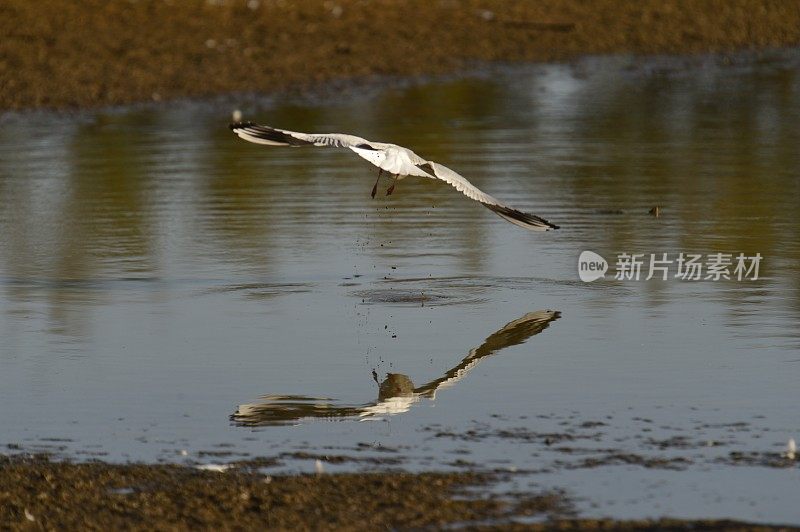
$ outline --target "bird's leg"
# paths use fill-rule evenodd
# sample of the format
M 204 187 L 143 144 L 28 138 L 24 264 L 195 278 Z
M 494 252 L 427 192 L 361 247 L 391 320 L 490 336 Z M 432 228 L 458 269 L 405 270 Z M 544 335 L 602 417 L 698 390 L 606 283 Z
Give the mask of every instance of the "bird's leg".
M 371 192 L 371 196 L 374 200 L 375 195 L 376 195 L 378 183 L 382 174 L 382 169 L 379 169 L 378 177 L 377 178 L 374 186 Z
M 386 195 L 388 196 L 392 194 L 395 188 L 396 182 L 397 184 L 398 175 L 395 175 L 394 180 L 391 185 L 387 190 Z

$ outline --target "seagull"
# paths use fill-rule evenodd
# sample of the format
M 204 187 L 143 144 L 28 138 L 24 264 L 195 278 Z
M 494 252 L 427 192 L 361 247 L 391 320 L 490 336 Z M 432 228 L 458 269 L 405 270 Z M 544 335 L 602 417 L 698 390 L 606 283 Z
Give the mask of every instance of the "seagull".
M 438 163 L 424 159 L 409 149 L 395 144 L 369 141 L 360 137 L 341 133 L 321 134 L 303 133 L 279 129 L 250 122 L 234 122 L 228 127 L 242 139 L 258 144 L 277 146 L 317 146 L 341 148 L 347 148 L 379 168 L 378 178 L 370 194 L 375 197 L 379 180 L 384 171 L 394 176 L 394 180 L 386 192 L 387 196 L 392 194 L 398 181 L 408 176 L 416 176 L 442 180 L 469 198 L 479 202 L 504 219 L 518 226 L 534 231 L 546 231 L 560 227 L 538 216 L 518 210 L 483 192 L 458 173 Z

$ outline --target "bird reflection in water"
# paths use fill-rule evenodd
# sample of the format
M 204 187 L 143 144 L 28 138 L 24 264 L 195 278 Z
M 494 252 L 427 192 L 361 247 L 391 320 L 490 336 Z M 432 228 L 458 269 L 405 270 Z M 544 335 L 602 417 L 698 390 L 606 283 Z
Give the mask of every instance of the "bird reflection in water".
M 403 413 L 423 398 L 433 400 L 437 391 L 454 385 L 483 359 L 509 347 L 521 344 L 547 328 L 551 322 L 561 317 L 559 311 L 541 310 L 529 313 L 508 323 L 492 334 L 479 346 L 471 350 L 462 361 L 439 378 L 418 387 L 405 374 L 391 373 L 380 383 L 377 401 L 359 405 L 342 405 L 331 399 L 284 395 L 263 395 L 260 402 L 240 405 L 231 417 L 232 421 L 241 426 L 266 426 L 296 424 L 299 420 L 307 418 L 326 418 L 330 419 L 357 418 L 364 420 L 381 416 Z M 377 382 L 377 376 L 373 371 L 373 375 Z

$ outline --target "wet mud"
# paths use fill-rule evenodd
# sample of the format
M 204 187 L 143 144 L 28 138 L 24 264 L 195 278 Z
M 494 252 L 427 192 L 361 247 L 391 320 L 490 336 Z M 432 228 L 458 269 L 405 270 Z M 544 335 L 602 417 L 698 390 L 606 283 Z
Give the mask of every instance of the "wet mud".
M 494 480 L 491 475 L 472 473 L 385 473 L 270 476 L 244 468 L 230 468 L 223 472 L 205 471 L 178 465 L 113 465 L 97 462 L 78 464 L 50 461 L 44 456 L 0 458 L 0 528 L 11 530 L 57 529 L 82 530 L 139 529 L 155 530 L 242 529 L 318 530 L 435 529 L 454 526 L 488 530 L 601 529 L 650 530 L 781 530 L 779 526 L 757 525 L 727 521 L 687 521 L 673 520 L 643 521 L 575 520 L 569 496 L 561 492 L 527 493 L 499 496 L 477 496 L 469 490 L 488 485 Z
M 182 98 L 200 98 L 237 93 L 273 93 L 351 79 L 365 80 L 379 76 L 422 76 L 450 73 L 482 63 L 520 61 L 563 61 L 587 54 L 622 53 L 694 53 L 797 45 L 800 41 L 800 6 L 797 2 L 656 0 L 637 2 L 555 0 L 528 2 L 522 0 L 410 1 L 311 0 L 300 2 L 276 0 L 167 2 L 148 0 L 134 2 L 87 0 L 80 2 L 7 0 L 0 7 L 0 110 L 91 107 Z

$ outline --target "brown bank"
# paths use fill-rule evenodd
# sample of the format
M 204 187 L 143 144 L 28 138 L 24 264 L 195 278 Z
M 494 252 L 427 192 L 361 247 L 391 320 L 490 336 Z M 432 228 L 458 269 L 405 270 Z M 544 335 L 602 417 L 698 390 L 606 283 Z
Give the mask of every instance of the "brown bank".
M 638 521 L 584 520 L 568 519 L 572 507 L 560 493 L 520 495 L 510 498 L 469 496 L 464 488 L 485 485 L 493 479 L 488 475 L 468 473 L 435 474 L 385 473 L 283 476 L 270 477 L 253 471 L 245 464 L 222 473 L 205 471 L 174 465 L 111 465 L 100 463 L 75 464 L 50 462 L 44 458 L 0 458 L 0 530 L 111 530 L 134 529 L 161 530 L 291 530 L 322 530 L 439 529 L 449 526 L 503 530 L 536 530 L 549 529 L 578 530 L 618 529 L 629 530 L 777 530 L 781 528 L 726 521 Z M 520 524 L 519 518 L 538 519 L 538 524 Z
M 584 54 L 623 52 L 644 53 L 689 53 L 773 46 L 787 46 L 800 44 L 800 3 L 796 0 L 652 0 L 648 1 L 510 0 L 152 0 L 2 0 L 0 8 L 0 110 L 49 107 L 86 107 L 182 97 L 201 97 L 236 92 L 268 92 L 334 80 L 379 75 L 414 75 L 452 72 L 480 61 L 545 61 L 569 59 Z

